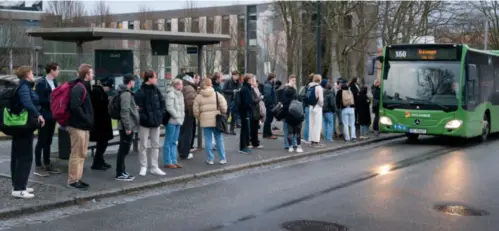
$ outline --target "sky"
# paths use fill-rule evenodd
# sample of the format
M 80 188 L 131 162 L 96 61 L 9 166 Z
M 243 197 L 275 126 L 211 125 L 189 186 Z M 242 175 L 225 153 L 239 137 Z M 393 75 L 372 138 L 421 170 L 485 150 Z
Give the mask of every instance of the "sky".
M 106 0 L 106 2 L 110 7 L 113 14 L 121 13 L 125 13 L 138 12 L 141 6 L 146 6 L 146 7 L 155 11 L 168 10 L 183 9 L 190 4 L 187 2 L 191 2 L 196 7 L 224 6 L 230 5 L 245 4 L 256 4 L 266 2 L 270 2 L 271 0 L 205 0 L 145 0 L 141 1 L 133 0 Z M 94 5 L 97 1 L 88 0 L 85 1 L 87 9 L 91 14 L 91 9 L 93 9 Z M 27 6 L 28 6 L 37 1 L 25 1 Z M 11 1 L 13 0 L 7 0 L 13 2 L 19 2 L 22 0 Z

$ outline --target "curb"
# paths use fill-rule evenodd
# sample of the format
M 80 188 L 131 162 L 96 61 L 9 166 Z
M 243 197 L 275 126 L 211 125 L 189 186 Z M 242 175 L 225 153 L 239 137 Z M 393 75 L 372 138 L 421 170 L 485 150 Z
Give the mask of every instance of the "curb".
M 80 194 L 75 195 L 73 198 L 67 198 L 30 206 L 23 206 L 15 208 L 0 209 L 0 219 L 12 217 L 18 215 L 30 214 L 63 207 L 68 206 L 81 204 L 94 199 L 101 199 L 121 195 L 128 193 L 180 183 L 214 176 L 232 173 L 248 169 L 271 165 L 276 163 L 316 156 L 334 151 L 335 152 L 351 148 L 400 138 L 406 136 L 402 134 L 403 135 L 394 135 L 386 137 L 381 137 L 368 140 L 357 143 L 353 143 L 338 147 L 321 149 L 319 150 L 272 158 L 243 164 L 229 166 L 218 169 L 211 170 L 199 173 L 189 174 L 184 175 L 171 178 L 164 178 L 152 181 L 142 182 L 132 185 L 128 185 L 121 188 L 116 188 L 89 193 L 84 195 Z

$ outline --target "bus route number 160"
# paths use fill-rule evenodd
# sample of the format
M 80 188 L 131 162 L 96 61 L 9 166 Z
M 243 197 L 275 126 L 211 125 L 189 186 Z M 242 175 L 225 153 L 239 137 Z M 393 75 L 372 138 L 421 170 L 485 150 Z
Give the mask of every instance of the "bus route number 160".
M 395 51 L 395 54 L 397 58 L 406 58 L 406 51 Z

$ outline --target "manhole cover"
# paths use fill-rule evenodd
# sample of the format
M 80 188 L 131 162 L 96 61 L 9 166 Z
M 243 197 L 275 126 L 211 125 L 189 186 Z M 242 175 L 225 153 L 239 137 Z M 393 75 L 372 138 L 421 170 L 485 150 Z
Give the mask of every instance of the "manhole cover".
M 482 216 L 489 215 L 489 213 L 483 210 L 481 210 L 461 205 L 435 205 L 435 210 L 442 212 L 448 215 L 461 216 Z
M 329 222 L 318 221 L 308 220 L 294 220 L 296 221 L 291 221 L 283 223 L 282 226 L 285 229 L 291 231 L 347 231 L 346 227 L 341 225 Z

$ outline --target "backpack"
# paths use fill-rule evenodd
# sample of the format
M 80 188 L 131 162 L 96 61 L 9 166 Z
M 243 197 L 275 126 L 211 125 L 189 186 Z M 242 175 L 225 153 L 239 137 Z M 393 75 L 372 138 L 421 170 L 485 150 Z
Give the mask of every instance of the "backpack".
M 83 103 L 87 95 L 87 91 L 84 85 L 79 82 L 75 84 L 70 84 L 67 82 L 53 90 L 50 97 L 51 97 L 50 101 L 51 103 L 50 108 L 51 106 L 51 112 L 54 120 L 62 126 L 66 126 L 67 122 L 71 116 L 69 109 L 70 97 L 71 89 L 77 84 L 81 84 L 84 89 L 84 94 L 82 98 Z
M 316 86 L 309 87 L 306 92 L 306 96 L 305 100 L 307 105 L 311 106 L 315 106 L 317 104 L 318 98 L 316 96 L 315 91 L 315 87 L 318 85 L 314 85 Z
M 304 119 L 304 111 L 303 106 L 301 102 L 297 100 L 292 100 L 289 106 L 289 114 L 296 119 L 301 120 L 303 117 Z
M 120 119 L 121 107 L 121 93 L 123 92 L 119 92 L 114 96 L 112 97 L 109 103 L 108 108 L 108 112 L 111 118 L 111 119 L 118 120 Z
M 349 90 L 342 90 L 342 102 L 345 107 L 354 105 L 354 100 L 353 93 Z
M 22 107 L 16 99 L 17 90 L 19 89 L 19 85 L 14 88 L 10 88 L 4 89 L 0 92 L 0 131 L 9 136 L 29 134 L 34 132 L 39 126 L 38 119 L 30 114 L 27 110 Z

